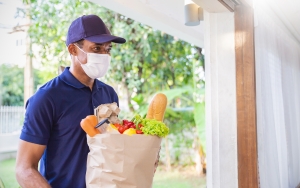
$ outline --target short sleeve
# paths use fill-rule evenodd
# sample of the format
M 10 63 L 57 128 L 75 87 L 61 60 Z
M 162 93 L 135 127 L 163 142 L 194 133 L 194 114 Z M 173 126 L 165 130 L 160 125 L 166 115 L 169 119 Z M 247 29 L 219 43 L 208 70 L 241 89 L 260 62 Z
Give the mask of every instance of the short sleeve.
M 116 102 L 119 107 L 119 100 L 118 96 L 116 92 L 114 92 L 114 96 L 113 101 Z
M 46 145 L 47 144 L 50 137 L 52 127 L 53 123 L 54 113 L 54 106 L 53 101 L 50 95 L 44 90 L 40 89 L 38 92 L 27 101 L 24 122 L 20 138 L 22 140 L 33 143 L 42 145 Z

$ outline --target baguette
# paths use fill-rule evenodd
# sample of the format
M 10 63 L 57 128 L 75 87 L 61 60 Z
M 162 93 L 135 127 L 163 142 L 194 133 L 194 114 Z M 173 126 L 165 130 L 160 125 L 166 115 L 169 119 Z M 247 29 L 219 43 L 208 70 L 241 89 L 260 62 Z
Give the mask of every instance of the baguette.
M 91 137 L 95 136 L 96 134 L 100 134 L 100 131 L 94 127 L 97 125 L 97 117 L 94 115 L 88 115 L 86 118 L 81 120 L 80 124 L 83 130 Z
M 146 118 L 149 119 L 154 119 L 158 121 L 163 121 L 166 108 L 167 104 L 167 98 L 165 94 L 159 93 L 152 98 L 152 99 L 148 108 L 148 110 Z

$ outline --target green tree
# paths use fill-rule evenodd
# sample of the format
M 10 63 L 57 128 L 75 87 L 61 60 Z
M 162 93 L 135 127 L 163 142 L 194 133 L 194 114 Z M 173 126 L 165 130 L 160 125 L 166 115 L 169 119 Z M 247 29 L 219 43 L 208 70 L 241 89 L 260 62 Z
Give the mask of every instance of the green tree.
M 23 98 L 25 97 L 23 95 L 24 91 L 24 73 L 23 68 L 19 68 L 17 65 L 13 65 L 3 64 L 1 65 L 0 66 L 0 105 L 7 106 L 23 106 L 24 104 Z M 34 70 L 35 84 L 34 82 L 35 89 L 40 84 L 37 73 L 37 70 Z
M 29 31 L 32 42 L 34 46 L 38 46 L 36 56 L 42 65 L 41 69 L 41 79 L 45 82 L 57 75 L 58 66 L 66 66 L 70 64 L 70 57 L 65 46 L 66 34 L 71 21 L 80 16 L 86 14 L 95 14 L 100 16 L 107 25 L 113 34 L 121 36 L 127 39 L 127 43 L 120 45 L 115 45 L 112 51 L 112 60 L 110 72 L 105 79 L 111 83 L 121 83 L 124 91 L 128 97 L 127 101 L 131 111 L 134 111 L 134 105 L 138 107 L 141 100 L 145 102 L 148 97 L 158 90 L 167 89 L 188 84 L 192 84 L 192 68 L 193 64 L 190 62 L 193 47 L 188 43 L 175 39 L 171 36 L 119 14 L 109 10 L 99 5 L 88 2 L 82 2 L 78 0 L 64 0 L 60 1 L 56 0 L 39 0 L 31 2 L 31 8 L 30 12 L 31 16 L 32 24 Z
M 24 87 L 23 82 L 23 78 L 24 72 L 23 74 L 23 69 L 19 68 L 16 66 L 12 66 L 4 64 L 3 63 L 0 67 L 0 73 L 1 101 L 1 105 L 6 106 L 22 106 L 23 104 L 23 93 Z

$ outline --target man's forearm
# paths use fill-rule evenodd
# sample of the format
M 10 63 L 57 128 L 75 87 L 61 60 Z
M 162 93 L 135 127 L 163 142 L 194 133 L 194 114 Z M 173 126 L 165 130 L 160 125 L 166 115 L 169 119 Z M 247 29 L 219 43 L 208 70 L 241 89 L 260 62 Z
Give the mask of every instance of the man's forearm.
M 19 184 L 22 188 L 30 188 L 34 187 L 45 188 L 51 188 L 51 187 L 41 174 L 35 169 L 33 168 L 29 168 L 25 169 L 17 169 L 16 176 L 17 180 Z

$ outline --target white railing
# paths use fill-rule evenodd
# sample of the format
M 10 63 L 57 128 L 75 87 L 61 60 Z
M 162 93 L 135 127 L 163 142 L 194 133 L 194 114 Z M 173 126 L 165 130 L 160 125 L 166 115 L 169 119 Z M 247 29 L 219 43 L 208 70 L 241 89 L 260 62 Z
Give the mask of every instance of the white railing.
M 7 134 L 15 132 L 21 130 L 23 124 L 25 109 L 23 106 L 0 106 L 0 134 Z

